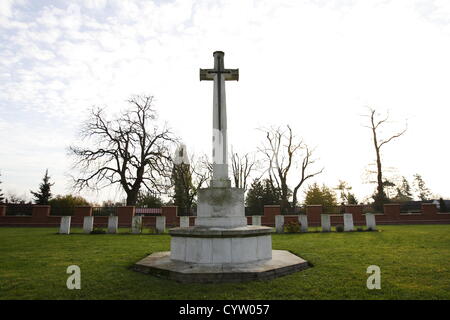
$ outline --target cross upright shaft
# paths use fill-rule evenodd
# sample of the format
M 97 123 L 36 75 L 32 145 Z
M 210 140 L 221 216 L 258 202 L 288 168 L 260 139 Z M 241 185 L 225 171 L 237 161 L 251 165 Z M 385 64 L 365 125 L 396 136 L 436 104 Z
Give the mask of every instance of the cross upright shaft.
M 239 69 L 224 69 L 224 53 L 221 51 L 217 51 L 213 53 L 214 59 L 214 69 L 200 69 L 200 80 L 214 81 L 213 102 L 213 181 L 225 180 L 229 180 L 228 173 L 227 142 L 227 127 L 226 106 L 225 81 L 239 80 Z

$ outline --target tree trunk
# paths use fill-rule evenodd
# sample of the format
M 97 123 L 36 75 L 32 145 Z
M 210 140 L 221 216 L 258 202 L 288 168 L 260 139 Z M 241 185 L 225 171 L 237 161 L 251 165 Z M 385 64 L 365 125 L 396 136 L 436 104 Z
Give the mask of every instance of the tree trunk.
M 377 164 L 377 191 L 380 198 L 384 196 L 384 191 L 382 177 L 382 171 L 380 154 L 379 149 L 376 148 Z
M 135 189 L 133 190 L 129 190 L 131 191 L 127 193 L 127 200 L 126 202 L 127 206 L 134 206 L 136 205 L 139 189 Z

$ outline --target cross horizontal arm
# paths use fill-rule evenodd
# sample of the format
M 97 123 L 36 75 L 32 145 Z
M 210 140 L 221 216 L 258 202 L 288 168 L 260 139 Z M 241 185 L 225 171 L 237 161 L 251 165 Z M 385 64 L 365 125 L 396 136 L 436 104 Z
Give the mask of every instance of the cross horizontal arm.
M 239 69 L 226 69 L 222 70 L 210 69 L 200 69 L 200 81 L 205 80 L 209 81 L 214 80 L 214 76 L 217 74 L 220 74 L 224 76 L 224 80 L 229 81 L 234 80 L 238 81 L 239 79 Z

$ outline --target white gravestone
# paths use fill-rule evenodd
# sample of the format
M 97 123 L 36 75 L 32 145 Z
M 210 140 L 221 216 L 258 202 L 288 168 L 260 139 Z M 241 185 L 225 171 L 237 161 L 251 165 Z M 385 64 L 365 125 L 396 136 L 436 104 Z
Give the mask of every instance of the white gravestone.
M 350 213 L 345 213 L 343 214 L 344 224 L 344 231 L 353 231 L 354 227 L 353 220 L 353 215 Z
M 59 233 L 62 234 L 70 234 L 71 216 L 63 216 L 62 218 L 61 216 L 60 228 Z
M 159 233 L 163 233 L 165 231 L 166 223 L 166 217 L 164 216 L 157 216 L 156 219 L 156 232 Z
M 107 233 L 112 233 L 110 234 L 117 233 L 118 227 L 118 216 L 109 216 L 108 219 L 108 224 Z
M 275 224 L 276 232 L 279 233 L 283 233 L 284 231 L 284 216 L 282 215 L 278 215 L 276 216 L 275 217 Z
M 142 216 L 133 216 L 132 219 L 132 233 L 134 234 L 138 234 L 142 232 Z
M 253 215 L 255 216 L 252 216 L 252 225 L 259 226 L 261 226 L 261 216 L 257 215 Z
M 93 231 L 94 216 L 85 216 L 83 222 L 83 232 L 89 234 Z
M 298 219 L 301 226 L 301 232 L 308 232 L 308 221 L 307 216 L 306 214 L 302 214 L 298 216 Z
M 326 214 L 321 214 L 321 221 L 322 231 L 325 232 L 330 232 L 331 230 L 331 224 L 330 215 Z
M 181 216 L 179 217 L 180 221 L 180 227 L 183 228 L 188 228 L 190 223 L 190 219 L 189 216 Z
M 365 214 L 366 222 L 367 229 L 376 230 L 376 222 L 375 215 L 372 213 L 367 213 Z

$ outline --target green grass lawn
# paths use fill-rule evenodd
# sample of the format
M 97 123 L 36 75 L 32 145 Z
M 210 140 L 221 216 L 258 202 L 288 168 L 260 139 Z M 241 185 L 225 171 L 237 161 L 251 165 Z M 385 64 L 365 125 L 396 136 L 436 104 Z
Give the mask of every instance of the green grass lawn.
M 0 228 L 0 299 L 450 299 L 450 225 L 422 225 L 418 226 L 379 226 L 381 232 L 323 233 L 273 235 L 273 248 L 288 250 L 302 257 L 313 264 L 312 268 L 287 276 L 268 281 L 227 284 L 182 284 L 135 272 L 129 269 L 131 265 L 152 252 L 169 250 L 170 239 L 168 235 L 145 234 L 141 235 L 122 234 L 110 235 L 83 235 L 80 229 L 73 229 L 71 235 L 57 235 L 55 228 Z M 367 290 L 366 285 L 367 276 L 366 270 L 369 265 L 378 265 L 381 269 L 381 290 Z M 67 267 L 74 264 L 81 268 L 81 290 L 70 290 L 66 289 Z

